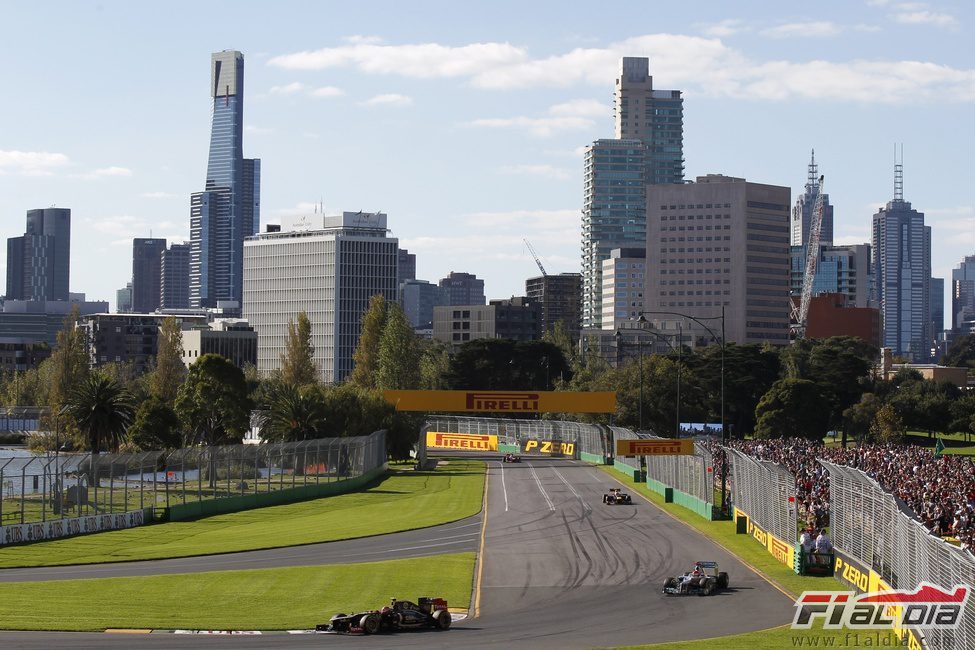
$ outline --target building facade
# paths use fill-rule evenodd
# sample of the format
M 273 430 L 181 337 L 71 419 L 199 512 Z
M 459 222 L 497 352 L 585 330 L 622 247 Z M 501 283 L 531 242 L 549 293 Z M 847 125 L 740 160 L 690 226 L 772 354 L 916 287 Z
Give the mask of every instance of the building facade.
M 215 319 L 206 327 L 198 327 L 182 330 L 183 361 L 187 368 L 201 356 L 208 354 L 217 354 L 226 358 L 239 368 L 257 364 L 257 355 L 258 335 L 246 320 L 234 319 Z
M 438 306 L 434 308 L 433 339 L 457 347 L 471 340 L 504 338 L 519 341 L 528 341 L 540 339 L 541 333 L 541 309 L 539 303 L 533 303 L 522 297 L 516 297 L 505 300 L 492 300 L 489 305 L 462 305 Z
M 69 208 L 34 209 L 27 212 L 25 235 L 7 239 L 7 275 L 6 298 L 18 300 L 47 301 L 69 301 L 70 244 L 71 212 Z
M 813 284 L 813 297 L 825 293 L 840 293 L 846 295 L 850 306 L 861 307 L 872 306 L 871 299 L 870 244 L 844 246 L 822 245 Z M 808 246 L 790 246 L 791 264 L 791 295 L 796 298 L 801 297 L 805 272 L 806 258 Z
M 124 288 L 116 290 L 116 313 L 128 313 L 132 312 L 133 296 L 133 290 L 132 283 L 128 282 Z
M 212 307 L 219 301 L 241 301 L 243 239 L 259 231 L 260 213 L 260 160 L 243 158 L 244 59 L 240 52 L 228 50 L 212 54 L 210 93 L 212 113 L 211 136 L 205 190 L 191 195 L 190 218 L 191 251 L 190 266 L 190 303 L 192 307 Z
M 191 245 L 187 243 L 174 243 L 160 254 L 160 272 L 161 280 L 159 289 L 160 295 L 160 306 L 164 309 L 185 309 L 190 307 L 189 280 Z
M 975 321 L 975 256 L 966 256 L 952 272 L 951 289 L 952 331 L 960 331 L 963 323 Z
M 526 296 L 530 302 L 537 303 L 540 307 L 540 328 L 543 335 L 553 329 L 556 323 L 562 323 L 572 340 L 577 340 L 580 328 L 580 315 L 582 280 L 581 273 L 562 273 L 557 275 L 546 275 L 530 278 L 526 282 Z
M 443 293 L 444 305 L 486 305 L 484 290 L 484 281 L 471 274 L 463 272 L 450 272 L 447 277 L 440 280 L 439 286 Z
M 646 270 L 646 248 L 624 248 L 611 251 L 610 257 L 602 262 L 602 280 L 601 297 L 602 307 L 602 329 L 615 330 L 624 322 L 637 319 L 644 308 L 644 286 Z
M 879 309 L 875 307 L 859 307 L 844 293 L 822 293 L 813 297 L 810 302 L 805 333 L 805 339 L 822 339 L 838 336 L 852 336 L 857 337 L 872 345 L 879 347 L 881 330 Z M 795 302 L 800 298 L 794 297 Z
M 342 216 L 324 217 L 320 229 L 259 234 L 250 238 L 244 243 L 244 293 L 243 316 L 258 333 L 258 370 L 265 375 L 280 367 L 280 359 L 285 350 L 288 321 L 304 310 L 310 320 L 315 361 L 326 383 L 341 382 L 352 371 L 354 354 L 361 332 L 362 318 L 373 295 L 382 294 L 390 303 L 397 300 L 398 240 L 389 236 L 386 214 L 345 212 Z
M 158 350 L 158 333 L 163 320 L 170 315 L 156 313 L 148 314 L 129 313 L 123 314 L 100 313 L 83 316 L 77 326 L 84 333 L 91 367 L 97 367 L 112 363 L 132 364 L 137 374 L 145 373 L 153 366 Z M 186 314 L 174 316 L 183 328 L 194 326 L 205 326 L 208 318 L 207 314 L 197 315 Z
M 442 290 L 436 285 L 424 280 L 408 279 L 399 283 L 399 301 L 406 317 L 414 328 L 428 329 L 432 327 L 434 307 L 444 303 Z
M 166 248 L 166 239 L 136 238 L 133 241 L 132 286 L 132 310 L 141 313 L 153 312 L 160 307 L 161 275 L 161 256 Z
M 812 218 L 815 205 L 820 192 L 820 177 L 813 150 L 807 172 L 807 180 L 804 193 L 798 197 L 792 211 L 791 232 L 791 246 L 803 247 L 808 243 Z M 823 216 L 820 234 L 820 244 L 826 246 L 831 246 L 833 242 L 834 224 L 833 206 L 829 202 L 829 194 L 823 193 Z
M 406 249 L 398 249 L 398 281 L 401 283 L 408 280 L 412 280 L 416 279 L 416 255 L 411 253 Z
M 944 278 L 931 278 L 929 291 L 930 295 L 930 309 L 931 333 L 933 340 L 938 338 L 945 330 L 944 306 Z
M 689 184 L 648 186 L 647 275 L 645 285 L 645 303 L 647 310 L 677 312 L 706 320 L 717 335 L 724 313 L 725 340 L 741 344 L 768 342 L 777 345 L 788 344 L 790 308 L 789 287 L 790 250 L 788 243 L 791 199 L 790 188 L 749 182 L 743 179 L 718 175 L 706 175 Z M 651 314 L 646 317 L 658 330 L 674 330 L 674 321 L 682 321 L 685 328 L 701 333 L 702 327 L 683 317 Z

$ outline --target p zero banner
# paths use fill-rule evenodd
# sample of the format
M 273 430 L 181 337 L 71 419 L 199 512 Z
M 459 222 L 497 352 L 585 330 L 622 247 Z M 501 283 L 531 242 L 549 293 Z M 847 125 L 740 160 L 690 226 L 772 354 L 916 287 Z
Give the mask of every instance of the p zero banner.
M 528 454 L 538 454 L 562 456 L 574 456 L 575 448 L 575 443 L 556 440 L 542 440 L 530 439 L 523 442 L 523 453 Z
M 559 413 L 614 413 L 616 409 L 616 392 L 576 392 L 530 391 L 412 391 L 390 390 L 384 392 L 384 399 L 400 411 L 447 412 L 528 413 L 554 412 Z
M 616 444 L 616 456 L 646 456 L 669 455 L 693 455 L 695 451 L 693 441 L 689 439 L 617 439 Z
M 426 432 L 426 444 L 427 448 L 479 451 L 498 451 L 497 435 L 464 434 L 440 432 Z
M 739 516 L 747 516 L 747 534 L 751 536 L 760 544 L 778 561 L 791 568 L 793 564 L 794 546 L 783 541 L 776 536 L 766 531 L 762 528 L 754 524 L 752 518 L 742 511 L 736 508 L 734 513 L 736 521 Z

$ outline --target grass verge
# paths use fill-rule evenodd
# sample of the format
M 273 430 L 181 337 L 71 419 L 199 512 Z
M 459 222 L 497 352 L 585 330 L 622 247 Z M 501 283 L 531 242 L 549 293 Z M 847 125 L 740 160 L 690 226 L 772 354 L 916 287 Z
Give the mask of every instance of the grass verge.
M 393 596 L 413 601 L 420 596 L 444 596 L 452 607 L 469 607 L 475 553 L 464 553 L 360 564 L 231 571 L 146 577 L 76 580 L 0 585 L 0 628 L 21 630 L 100 631 L 109 628 L 150 629 L 216 629 L 262 630 L 309 629 L 338 612 L 348 613 L 383 606 Z
M 480 511 L 484 481 L 484 463 L 480 461 L 453 459 L 449 463 L 427 472 L 408 470 L 394 471 L 374 486 L 362 491 L 297 503 L 219 515 L 193 521 L 167 523 L 5 548 L 0 548 L 0 568 L 83 564 L 169 558 L 273 548 L 369 536 L 432 526 L 472 516 Z
M 664 497 L 649 489 L 646 485 L 634 483 L 609 466 L 600 466 L 604 472 L 625 484 L 627 488 L 646 497 L 655 505 L 728 550 L 760 573 L 773 584 L 794 598 L 806 590 L 840 590 L 845 588 L 835 579 L 797 575 L 789 568 L 775 560 L 767 551 L 749 536 L 736 534 L 734 521 L 707 521 L 683 507 L 664 501 Z M 889 644 L 898 640 L 892 633 L 880 631 L 861 632 L 848 636 L 848 630 L 830 631 L 815 629 L 806 631 L 794 630 L 784 627 L 706 640 L 634 646 L 628 648 L 652 648 L 656 650 L 683 650 L 709 645 L 731 650 L 777 650 L 781 648 L 817 647 L 814 641 L 821 647 L 897 647 Z

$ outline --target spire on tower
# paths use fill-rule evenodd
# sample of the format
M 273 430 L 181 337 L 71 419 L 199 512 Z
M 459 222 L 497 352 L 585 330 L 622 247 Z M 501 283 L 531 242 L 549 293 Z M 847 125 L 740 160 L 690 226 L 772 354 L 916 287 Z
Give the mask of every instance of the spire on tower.
M 895 142 L 894 147 L 894 192 L 893 201 L 903 201 L 903 143 L 901 143 L 899 161 L 898 158 L 897 145 Z
M 806 194 L 813 194 L 818 192 L 819 188 L 819 179 L 818 166 L 815 160 L 815 152 L 813 148 L 811 152 L 811 159 L 808 167 L 806 189 Z

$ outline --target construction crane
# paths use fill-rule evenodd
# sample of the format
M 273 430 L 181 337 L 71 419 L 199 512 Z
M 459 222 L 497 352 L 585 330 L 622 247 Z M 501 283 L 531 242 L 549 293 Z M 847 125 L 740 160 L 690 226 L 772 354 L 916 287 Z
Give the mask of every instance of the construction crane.
M 807 323 L 808 312 L 813 290 L 814 281 L 820 255 L 821 232 L 825 205 L 824 176 L 820 175 L 818 183 L 819 189 L 812 213 L 807 246 L 808 246 L 803 280 L 802 291 L 798 306 L 793 308 L 793 317 L 796 322 L 795 339 L 800 339 L 804 337 Z
M 533 257 L 536 264 L 540 270 L 543 276 L 547 276 L 547 273 L 542 264 L 534 248 L 527 239 L 523 239 L 529 251 Z

